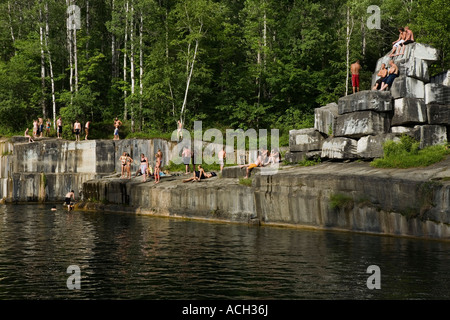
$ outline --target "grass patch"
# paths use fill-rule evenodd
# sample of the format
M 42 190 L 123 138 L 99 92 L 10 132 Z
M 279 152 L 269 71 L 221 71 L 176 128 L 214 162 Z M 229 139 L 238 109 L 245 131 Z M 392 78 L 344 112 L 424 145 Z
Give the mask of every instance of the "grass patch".
M 174 162 L 170 161 L 168 165 L 164 166 L 163 170 L 167 170 L 171 172 L 185 172 L 186 169 L 185 164 L 175 164 Z M 213 172 L 211 171 L 217 172 L 215 173 L 220 172 L 220 165 L 215 163 L 211 164 L 208 164 L 204 162 L 203 161 L 202 166 L 206 173 L 207 172 Z M 189 170 L 192 171 L 192 164 L 189 165 Z M 195 165 L 195 170 L 197 170 L 197 168 L 198 164 Z
M 353 198 L 347 195 L 341 194 L 337 193 L 339 194 L 332 194 L 330 197 L 330 208 L 338 210 L 343 209 L 348 210 L 352 209 L 354 205 L 354 201 Z
M 402 168 L 421 167 L 425 167 L 444 160 L 447 155 L 450 154 L 450 149 L 448 148 L 448 144 L 430 146 L 419 150 L 419 142 L 409 136 L 403 135 L 398 143 L 392 140 L 388 141 L 383 145 L 384 155 L 385 157 L 373 160 L 370 164 L 371 166 L 379 168 Z
M 314 166 L 321 163 L 321 158 L 316 158 L 318 159 L 313 159 L 311 160 L 305 159 L 299 162 L 298 163 L 299 166 Z
M 252 186 L 252 179 L 248 178 L 240 178 L 239 180 L 239 184 L 250 187 Z

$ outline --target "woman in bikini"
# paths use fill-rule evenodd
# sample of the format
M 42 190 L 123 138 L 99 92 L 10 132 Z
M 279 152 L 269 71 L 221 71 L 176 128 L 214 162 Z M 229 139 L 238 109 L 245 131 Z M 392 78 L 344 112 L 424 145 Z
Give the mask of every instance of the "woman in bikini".
M 127 165 L 127 156 L 126 152 L 123 152 L 122 156 L 119 159 L 119 160 L 121 163 L 121 178 L 124 178 L 125 174 L 125 170 Z
M 156 160 L 154 174 L 155 180 L 155 184 L 160 182 L 160 178 L 161 160 L 161 156 L 159 152 L 155 155 Z
M 146 158 L 144 154 L 141 154 L 140 167 L 141 173 L 143 176 L 143 181 L 146 182 L 148 166 L 148 161 L 147 156 Z
M 134 161 L 129 154 L 128 152 L 126 155 L 127 159 L 126 157 L 126 162 L 127 178 L 130 179 L 131 179 L 131 165 L 133 162 Z

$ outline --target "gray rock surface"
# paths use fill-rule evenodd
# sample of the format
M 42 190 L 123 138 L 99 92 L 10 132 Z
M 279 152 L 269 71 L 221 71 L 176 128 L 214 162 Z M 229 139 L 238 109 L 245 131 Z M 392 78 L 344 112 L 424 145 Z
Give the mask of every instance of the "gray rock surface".
M 437 125 L 437 124 L 450 126 L 450 105 L 430 104 L 428 105 L 427 106 L 427 112 L 428 116 L 429 124 Z
M 339 115 L 359 111 L 364 111 L 371 110 L 379 112 L 384 112 L 391 111 L 393 107 L 392 97 L 389 91 L 366 90 L 342 97 L 338 101 L 338 111 Z
M 407 98 L 394 99 L 394 114 L 391 123 L 392 126 L 407 125 L 425 123 L 427 122 L 427 113 L 425 104 L 423 99 Z
M 335 137 L 344 137 L 359 138 L 368 135 L 374 135 L 382 133 L 389 133 L 390 121 L 389 116 L 385 113 L 379 113 L 372 111 L 361 111 L 340 115 L 336 120 L 333 132 Z
M 357 158 L 357 146 L 358 142 L 354 139 L 342 137 L 331 137 L 326 139 L 323 145 L 321 156 L 322 158 L 337 159 L 352 159 Z
M 383 145 L 387 140 L 400 141 L 397 135 L 390 133 L 387 134 L 381 134 L 373 136 L 366 136 L 359 139 L 357 145 L 357 155 L 361 158 L 365 158 L 370 159 L 383 157 L 384 153 L 383 149 Z
M 307 151 L 320 150 L 325 139 L 323 135 L 318 131 L 313 128 L 307 128 L 309 129 L 289 130 L 289 145 L 290 151 Z
M 450 105 L 450 87 L 441 84 L 433 83 L 427 83 L 424 88 L 425 88 L 425 93 L 424 97 L 425 101 L 425 104 L 441 104 Z
M 332 135 L 333 131 L 334 123 L 338 115 L 338 105 L 335 103 L 330 103 L 325 106 L 315 109 L 314 114 L 315 121 L 314 124 L 314 129 L 324 134 L 328 135 Z
M 424 82 L 411 77 L 403 76 L 405 75 L 401 75 L 395 79 L 392 85 L 390 90 L 391 94 L 394 99 L 403 98 L 415 98 L 424 99 L 425 93 Z

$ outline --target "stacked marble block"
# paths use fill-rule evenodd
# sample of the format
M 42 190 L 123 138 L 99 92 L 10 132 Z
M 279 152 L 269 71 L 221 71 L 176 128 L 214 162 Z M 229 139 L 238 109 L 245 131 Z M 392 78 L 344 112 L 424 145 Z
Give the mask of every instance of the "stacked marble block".
M 447 142 L 447 127 L 450 127 L 450 70 L 434 77 L 430 77 L 428 71 L 430 64 L 438 60 L 438 53 L 436 49 L 424 44 L 415 43 L 407 46 L 405 54 L 401 56 L 389 57 L 389 54 L 379 59 L 373 76 L 372 86 L 377 79 L 377 74 L 383 62 L 389 67 L 389 60 L 393 59 L 400 71 L 399 76 L 394 81 L 389 91 L 383 91 L 365 90 L 340 98 L 337 103 L 332 103 L 315 110 L 315 124 L 313 129 L 290 130 L 290 150 L 285 156 L 287 162 L 296 162 L 316 156 L 331 159 L 371 159 L 383 156 L 383 143 L 388 140 L 398 140 L 402 134 L 408 134 L 420 141 L 422 147 Z

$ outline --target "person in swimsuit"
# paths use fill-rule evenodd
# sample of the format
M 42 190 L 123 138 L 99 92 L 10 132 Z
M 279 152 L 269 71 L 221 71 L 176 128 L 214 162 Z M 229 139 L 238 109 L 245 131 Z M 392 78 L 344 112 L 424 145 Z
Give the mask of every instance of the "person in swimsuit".
M 65 204 L 68 208 L 68 212 L 69 211 L 73 209 L 73 203 L 71 201 L 72 198 L 75 201 L 74 191 L 72 190 L 66 194 L 65 199 Z
M 127 153 L 125 152 L 124 151 L 122 155 L 119 159 L 119 160 L 121 163 L 121 178 L 124 178 L 125 176 L 125 172 L 127 164 Z
M 177 139 L 179 142 L 181 138 L 182 141 L 182 134 L 183 126 L 181 120 L 178 120 L 177 123 Z
M 381 64 L 381 68 L 379 71 L 377 75 L 379 78 L 376 82 L 372 90 L 377 90 L 381 88 L 381 83 L 384 81 L 388 74 L 388 71 L 384 63 Z
M 87 121 L 85 125 L 85 140 L 88 140 L 89 131 L 90 125 L 90 121 Z
M 117 140 L 121 139 L 119 137 L 119 129 L 122 124 L 122 122 L 116 117 L 114 121 L 114 128 L 115 126 L 114 132 L 114 136 L 113 140 Z
M 26 130 L 24 134 L 25 137 L 29 138 L 29 143 L 34 142 L 34 141 L 31 137 L 28 132 L 29 132 L 29 130 L 27 127 Z
M 161 160 L 161 156 L 159 152 L 160 150 L 155 154 L 155 158 L 156 158 L 154 174 L 155 180 L 155 184 L 160 182 L 160 178 Z
M 258 155 L 257 160 L 253 163 L 246 165 L 241 165 L 240 168 L 246 167 L 246 174 L 245 178 L 247 179 L 248 178 L 250 173 L 253 168 L 262 166 L 262 162 L 261 155 Z
M 143 154 L 141 154 L 140 167 L 140 171 L 143 176 L 143 180 L 145 183 L 147 178 L 148 164 L 148 158 Z
M 62 121 L 61 116 L 60 116 L 57 121 L 57 138 L 60 139 L 62 138 Z
M 190 163 L 191 159 L 191 152 L 189 148 L 188 147 L 184 147 L 182 154 L 182 159 L 183 163 L 185 166 L 185 174 L 189 174 L 190 173 L 189 168 Z
M 33 120 L 33 137 L 35 138 L 37 137 L 38 129 L 38 122 L 37 120 Z
M 43 118 L 38 118 L 38 133 L 40 138 L 42 138 L 44 129 L 44 125 Z
M 388 73 L 389 74 L 383 81 L 381 85 L 380 91 L 382 91 L 389 87 L 390 88 L 393 82 L 397 76 L 399 71 L 397 66 L 394 64 L 393 60 L 391 60 L 389 61 L 390 67 Z
M 212 177 L 212 174 L 210 173 L 206 173 L 200 164 L 199 166 L 198 164 L 198 170 L 194 172 L 193 176 L 191 178 L 185 179 L 184 178 L 183 183 L 191 181 L 199 182 L 200 180 L 205 179 Z
M 400 53 L 399 51 L 398 55 L 403 55 L 405 51 L 406 47 L 405 46 L 411 43 L 414 43 L 414 36 L 413 32 L 409 29 L 409 26 L 405 26 L 404 31 L 405 29 L 405 37 L 404 42 L 400 44 L 401 48 Z
M 361 67 L 360 62 L 359 60 L 355 60 L 357 61 L 351 65 L 352 81 L 353 95 L 356 91 L 359 92 L 359 74 Z
M 50 135 L 51 124 L 51 120 L 49 119 L 47 119 L 46 124 L 46 136 L 49 137 Z
M 127 178 L 130 179 L 131 179 L 131 165 L 133 162 L 134 161 L 129 154 L 128 152 L 126 155 L 126 164 Z
M 223 169 L 226 156 L 225 148 L 223 146 L 222 149 L 219 151 L 218 156 L 218 162 L 220 166 L 220 171 L 222 172 Z
M 81 123 L 76 120 L 74 124 L 74 132 L 76 137 L 76 141 L 80 141 L 79 134 L 80 136 L 81 130 Z
M 398 52 L 402 43 L 405 42 L 406 33 L 403 27 L 398 29 L 399 33 L 399 38 L 395 41 L 391 44 L 393 44 L 393 48 L 391 53 L 390 56 L 391 57 L 395 55 L 398 55 Z

